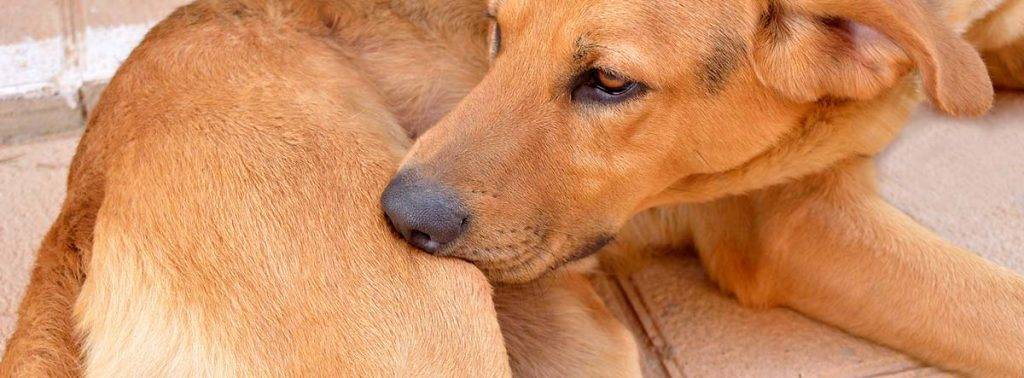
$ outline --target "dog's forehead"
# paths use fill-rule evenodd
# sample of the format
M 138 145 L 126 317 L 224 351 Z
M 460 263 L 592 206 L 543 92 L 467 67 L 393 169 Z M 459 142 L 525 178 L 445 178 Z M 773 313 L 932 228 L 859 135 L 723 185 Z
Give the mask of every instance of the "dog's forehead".
M 488 0 L 488 13 L 493 16 L 505 13 L 504 19 L 520 26 L 538 22 L 554 27 L 575 29 L 582 33 L 615 36 L 627 35 L 632 39 L 682 40 L 691 37 L 700 38 L 710 30 L 728 28 L 739 20 L 743 2 L 724 2 L 716 0 L 561 0 L 557 1 L 539 0 Z
M 632 77 L 649 83 L 666 85 L 696 75 L 708 93 L 718 93 L 738 66 L 745 49 L 746 40 L 744 36 L 753 30 L 747 26 L 758 18 L 751 13 L 753 2 L 725 2 L 714 0 L 568 0 L 553 1 L 539 0 L 491 0 L 492 12 L 513 32 L 509 35 L 524 35 L 532 38 L 510 38 L 511 43 L 529 45 L 525 56 L 545 55 L 537 51 L 546 50 L 549 57 L 570 56 L 574 65 L 583 62 L 616 69 Z M 540 37 L 548 42 L 542 46 L 536 45 Z M 673 61 L 667 68 L 659 62 Z

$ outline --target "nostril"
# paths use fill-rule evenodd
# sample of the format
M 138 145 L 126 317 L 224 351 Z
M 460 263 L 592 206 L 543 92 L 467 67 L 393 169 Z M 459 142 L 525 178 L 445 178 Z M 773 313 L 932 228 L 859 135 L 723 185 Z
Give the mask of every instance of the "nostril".
M 423 178 L 414 170 L 402 170 L 390 182 L 381 197 L 381 204 L 390 223 L 409 243 L 416 247 L 434 254 L 458 238 L 468 227 L 469 213 L 458 197 L 458 193 L 453 189 L 433 180 Z
M 438 241 L 434 240 L 431 236 L 418 230 L 412 230 L 409 236 L 409 240 L 413 245 L 426 251 L 431 253 L 435 252 L 439 249 L 441 245 Z

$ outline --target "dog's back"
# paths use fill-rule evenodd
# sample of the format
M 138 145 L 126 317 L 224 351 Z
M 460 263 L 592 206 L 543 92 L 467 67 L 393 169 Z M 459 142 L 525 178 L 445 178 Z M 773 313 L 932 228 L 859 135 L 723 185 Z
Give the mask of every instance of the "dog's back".
M 388 102 L 396 102 L 351 59 L 364 53 L 325 37 L 344 27 L 359 29 L 359 25 L 332 25 L 353 12 L 375 11 L 356 3 L 329 9 L 318 1 L 246 2 L 205 1 L 184 8 L 156 27 L 126 62 L 105 92 L 86 132 L 72 168 L 67 201 L 42 250 L 16 333 L 4 358 L 4 375 L 74 374 L 80 351 L 88 376 L 157 375 L 364 375 L 387 371 L 415 375 L 505 375 L 508 365 L 486 279 L 471 265 L 417 255 L 388 232 L 376 201 L 408 142 Z M 78 342 L 73 326 L 80 332 L 83 351 L 68 350 Z M 407 110 L 408 119 L 431 118 Z

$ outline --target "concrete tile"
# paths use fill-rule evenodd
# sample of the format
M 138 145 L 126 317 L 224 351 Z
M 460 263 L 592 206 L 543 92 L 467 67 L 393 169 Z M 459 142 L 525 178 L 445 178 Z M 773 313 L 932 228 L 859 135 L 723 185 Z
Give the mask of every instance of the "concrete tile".
M 645 331 L 663 347 L 659 352 L 668 363 L 676 364 L 683 376 L 706 377 L 770 376 L 864 376 L 909 370 L 919 366 L 917 362 L 892 350 L 855 337 L 786 309 L 754 310 L 741 307 L 734 299 L 725 295 L 707 279 L 697 259 L 692 256 L 668 256 L 656 260 L 643 269 L 621 280 L 631 295 L 630 301 L 641 318 L 646 318 Z
M 54 139 L 14 146 L 0 147 L 0 232 L 0 266 L 0 341 L 0 346 L 4 345 L 12 329 L 7 323 L 15 315 L 29 277 L 38 246 L 57 214 L 64 198 L 67 172 L 78 138 L 77 133 Z
M 896 206 L 945 238 L 990 260 L 1024 274 L 1024 191 L 1024 93 L 1001 93 L 997 98 L 996 107 L 990 115 L 975 119 L 955 119 L 942 116 L 926 106 L 918 112 L 899 138 L 877 162 L 881 193 Z
M 55 95 L 34 98 L 0 99 L 0 145 L 15 143 L 35 139 L 41 136 L 71 130 L 81 129 L 84 123 L 83 114 L 77 103 L 69 104 L 68 101 L 54 94 Z
M 957 377 L 957 375 L 934 367 L 921 367 L 878 375 L 874 377 L 895 378 L 948 378 Z
M 679 377 L 680 373 L 675 365 L 665 363 L 658 352 L 658 348 L 644 330 L 643 325 L 631 305 L 617 279 L 610 275 L 598 273 L 591 281 L 596 291 L 606 304 L 610 312 L 632 332 L 640 353 L 642 375 L 646 378 Z

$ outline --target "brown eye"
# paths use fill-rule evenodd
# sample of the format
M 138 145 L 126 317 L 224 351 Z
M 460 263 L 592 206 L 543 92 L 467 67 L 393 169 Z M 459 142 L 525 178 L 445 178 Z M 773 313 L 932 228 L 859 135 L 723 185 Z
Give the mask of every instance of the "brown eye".
M 643 84 L 603 69 L 594 68 L 579 75 L 574 82 L 571 93 L 572 100 L 579 103 L 614 104 L 623 102 L 637 97 L 646 91 L 647 87 Z
M 610 92 L 616 92 L 621 90 L 630 84 L 630 82 L 614 74 L 602 70 L 598 70 L 597 75 L 597 80 L 602 87 Z

